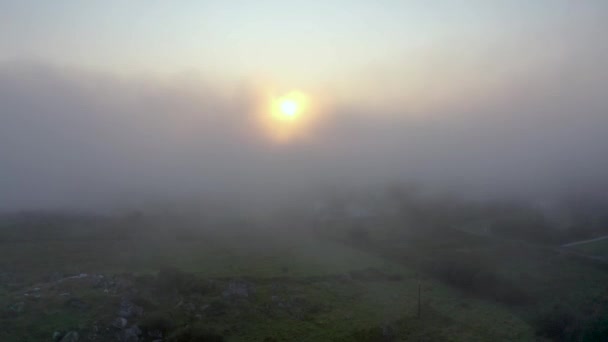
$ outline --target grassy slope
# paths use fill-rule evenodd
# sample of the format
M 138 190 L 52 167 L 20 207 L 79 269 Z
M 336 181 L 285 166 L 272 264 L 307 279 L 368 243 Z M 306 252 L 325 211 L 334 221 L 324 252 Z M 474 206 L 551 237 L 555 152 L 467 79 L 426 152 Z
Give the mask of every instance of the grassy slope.
M 424 310 L 423 320 L 412 319 L 416 308 L 418 276 L 407 266 L 339 244 L 293 233 L 281 235 L 260 233 L 248 234 L 241 233 L 220 234 L 182 241 L 169 239 L 109 241 L 52 241 L 3 243 L 0 269 L 16 270 L 26 285 L 41 281 L 52 271 L 65 274 L 90 273 L 153 273 L 161 267 L 170 265 L 207 277 L 252 277 L 257 278 L 288 277 L 296 279 L 313 276 L 344 274 L 350 271 L 373 267 L 388 273 L 401 275 L 404 280 L 396 282 L 303 282 L 292 285 L 291 291 L 311 302 L 329 304 L 331 310 L 322 312 L 310 320 L 298 320 L 286 315 L 272 317 L 256 314 L 234 317 L 229 316 L 214 324 L 218 327 L 232 325 L 231 341 L 253 341 L 272 336 L 280 340 L 318 341 L 347 339 L 351 331 L 389 323 L 423 334 L 435 331 L 445 338 L 458 341 L 491 340 L 535 340 L 530 326 L 506 307 L 491 301 L 475 299 L 429 278 L 422 279 Z M 84 314 L 67 309 L 56 300 L 28 308 L 18 317 L 2 324 L 6 328 L 0 335 L 3 341 L 26 341 L 49 337 L 55 329 L 78 329 L 90 325 L 100 317 L 113 314 L 112 309 L 101 304 Z M 0 302 L 3 306 L 21 300 L 23 289 L 12 287 L 0 291 Z M 96 303 L 113 302 L 102 294 L 85 289 L 77 290 L 83 298 Z M 270 298 L 269 285 L 259 284 L 256 300 L 266 303 Z M 411 317 L 402 324 L 397 323 L 405 317 Z

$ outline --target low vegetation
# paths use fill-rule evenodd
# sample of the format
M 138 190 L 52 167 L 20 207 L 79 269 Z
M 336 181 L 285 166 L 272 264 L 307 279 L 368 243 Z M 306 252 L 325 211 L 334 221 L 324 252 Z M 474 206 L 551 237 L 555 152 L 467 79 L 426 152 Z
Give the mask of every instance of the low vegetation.
M 401 210 L 376 217 L 353 220 L 335 215 L 319 220 L 302 215 L 300 224 L 294 229 L 251 229 L 239 218 L 229 220 L 230 229 L 181 222 L 178 228 L 169 221 L 132 214 L 119 218 L 30 218 L 24 222 L 14 217 L 4 223 L 0 236 L 2 255 L 0 262 L 0 341 L 28 341 L 78 339 L 130 341 L 428 341 L 448 340 L 461 341 L 513 340 L 598 341 L 608 335 L 608 275 L 603 263 L 560 248 L 558 242 L 537 244 L 534 239 L 479 234 L 470 227 L 483 221 L 476 207 L 439 202 L 436 213 L 428 201 L 404 215 Z M 45 233 L 30 241 L 25 237 L 38 229 Z M 445 213 L 447 219 L 428 217 Z

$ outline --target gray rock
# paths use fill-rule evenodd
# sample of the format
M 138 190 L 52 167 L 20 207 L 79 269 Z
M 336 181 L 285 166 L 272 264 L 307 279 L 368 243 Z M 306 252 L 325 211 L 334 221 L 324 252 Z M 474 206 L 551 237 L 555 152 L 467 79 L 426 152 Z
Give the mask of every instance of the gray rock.
M 9 307 L 9 311 L 10 310 L 16 313 L 22 313 L 25 309 L 25 302 L 17 302 Z
M 118 317 L 112 322 L 112 326 L 119 329 L 125 329 L 128 323 L 127 319 L 123 317 Z
M 138 342 L 141 341 L 139 337 L 142 333 L 141 329 L 136 325 L 134 325 L 129 328 L 123 330 L 117 334 L 117 338 L 119 342 Z
M 228 310 L 228 305 L 220 300 L 216 300 L 202 307 L 202 312 L 205 316 L 210 317 L 217 317 L 225 314 Z
M 223 296 L 228 298 L 229 297 L 233 297 L 248 298 L 255 293 L 255 289 L 254 285 L 248 282 L 238 281 L 229 281 L 227 288 L 223 292 Z
M 337 278 L 338 282 L 343 283 L 348 283 L 354 280 L 350 274 L 340 274 L 342 275 L 338 275 Z
M 127 329 L 128 330 L 132 333 L 138 336 L 140 336 L 142 334 L 142 330 L 136 325 L 134 325 Z
M 49 276 L 49 280 L 52 282 L 58 282 L 65 277 L 60 273 L 58 272 L 54 272 Z
M 86 273 L 80 273 L 80 274 L 72 276 L 67 277 L 62 280 L 69 279 L 83 279 L 88 277 L 88 274 Z
M 131 280 L 122 278 L 116 278 L 115 280 L 114 278 L 113 286 L 116 290 L 121 291 L 125 291 L 129 290 L 133 288 L 133 283 Z
M 53 341 L 56 341 L 54 342 L 60 341 L 61 337 L 62 337 L 62 333 L 59 331 L 55 331 L 52 336 Z
M 155 340 L 162 340 L 163 336 L 163 335 L 162 331 L 158 330 L 151 330 L 147 332 L 148 336 L 149 337 Z
M 182 305 L 183 309 L 187 312 L 191 314 L 195 313 L 197 309 L 197 306 L 195 304 L 191 303 L 186 303 Z
M 107 286 L 107 282 L 104 276 L 102 275 L 96 275 L 92 277 L 92 286 L 95 288 L 102 288 L 100 287 L 106 288 Z
M 76 297 L 71 297 L 73 298 L 69 298 L 66 302 L 66 305 L 69 307 L 80 310 L 87 310 L 89 307 L 89 305 L 80 299 Z
M 385 341 L 393 341 L 395 338 L 395 332 L 393 328 L 389 325 L 384 325 L 382 328 L 382 336 Z
M 68 332 L 61 340 L 61 342 L 78 342 L 80 337 L 78 332 L 72 331 L 70 332 Z
M 118 312 L 118 316 L 125 318 L 129 318 L 133 317 L 140 316 L 142 315 L 144 310 L 140 307 L 129 301 L 125 299 L 124 298 L 121 302 L 120 307 Z

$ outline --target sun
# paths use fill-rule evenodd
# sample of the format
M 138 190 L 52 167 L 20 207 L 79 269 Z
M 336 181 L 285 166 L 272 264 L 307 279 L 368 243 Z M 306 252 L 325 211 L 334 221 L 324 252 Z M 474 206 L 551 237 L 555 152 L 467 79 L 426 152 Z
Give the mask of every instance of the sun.
M 318 106 L 311 95 L 299 90 L 279 91 L 268 89 L 261 96 L 256 109 L 256 115 L 261 128 L 265 135 L 275 143 L 280 144 L 292 143 L 309 137 L 314 124 L 318 117 Z
M 272 114 L 274 118 L 280 121 L 295 122 L 306 111 L 307 103 L 308 103 L 307 96 L 301 92 L 297 91 L 293 91 L 281 96 L 275 97 L 272 102 Z
M 298 111 L 299 107 L 297 102 L 291 99 L 283 99 L 280 103 L 280 110 L 283 115 L 290 118 L 295 117 L 298 113 Z

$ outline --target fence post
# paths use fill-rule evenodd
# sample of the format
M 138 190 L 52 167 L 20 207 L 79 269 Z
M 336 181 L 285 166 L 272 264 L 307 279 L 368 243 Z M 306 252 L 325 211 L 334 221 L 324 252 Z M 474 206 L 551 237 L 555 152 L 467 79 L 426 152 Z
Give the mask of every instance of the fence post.
M 420 318 L 421 316 L 421 282 L 419 279 L 418 286 L 418 302 L 417 313 L 417 317 Z

